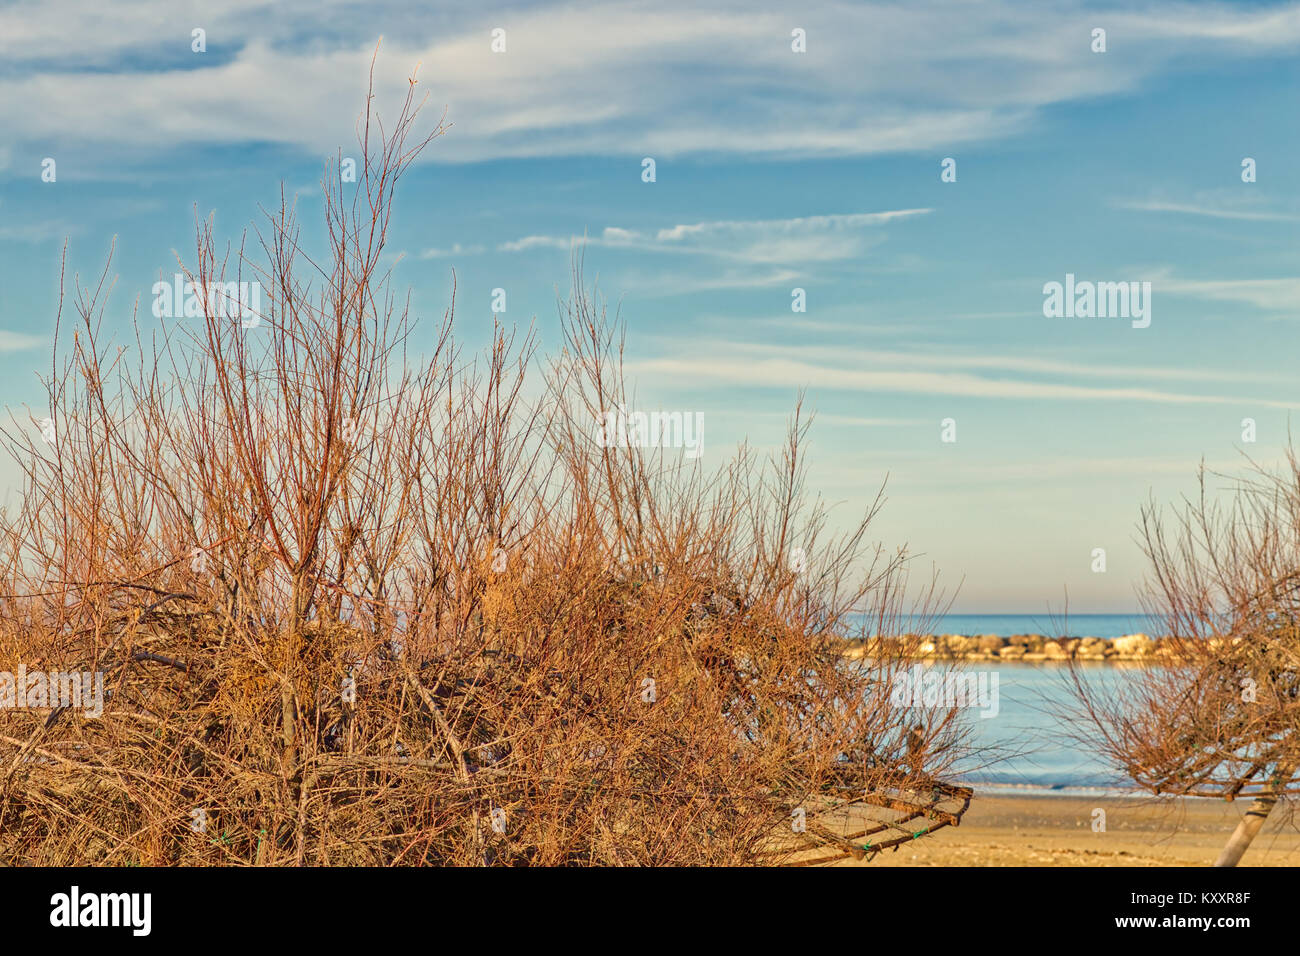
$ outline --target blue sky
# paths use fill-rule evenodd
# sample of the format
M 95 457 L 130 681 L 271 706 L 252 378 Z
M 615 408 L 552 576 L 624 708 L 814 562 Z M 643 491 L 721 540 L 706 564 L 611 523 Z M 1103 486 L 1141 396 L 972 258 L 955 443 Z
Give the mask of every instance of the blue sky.
M 1134 536 L 1140 503 L 1192 491 L 1197 463 L 1236 471 L 1243 450 L 1266 462 L 1279 456 L 1292 408 L 1300 406 L 1294 369 L 1300 304 L 1300 133 L 1300 4 L 923 2 L 896 4 L 613 3 L 495 4 L 456 14 L 396 3 L 101 3 L 71 2 L 0 4 L 0 398 L 13 408 L 37 399 L 36 373 L 48 368 L 61 244 L 83 276 L 98 271 L 115 236 L 118 283 L 106 321 L 125 331 L 137 295 L 148 323 L 151 283 L 176 271 L 173 249 L 191 262 L 196 208 L 232 240 L 288 187 L 307 226 L 320 222 L 319 178 L 328 155 L 352 155 L 369 59 L 381 34 L 375 100 L 381 115 L 395 111 L 415 64 L 431 124 L 444 109 L 450 126 L 404 183 L 389 245 L 419 315 L 441 317 L 456 270 L 458 331 L 471 342 L 487 339 L 493 288 L 507 289 L 506 321 L 537 322 L 543 346 L 556 344 L 556 290 L 567 292 L 570 247 L 585 234 L 587 270 L 629 323 L 629 359 L 642 406 L 703 412 L 706 465 L 746 436 L 760 448 L 775 444 L 800 387 L 815 412 L 810 479 L 848 523 L 888 475 L 888 503 L 874 530 L 889 546 L 907 542 L 940 570 L 962 612 L 1040 612 L 1068 601 L 1072 613 L 1132 610 L 1144 567 Z M 1045 318 L 1043 286 L 1070 273 L 1080 280 L 1152 282 L 1151 326 L 1138 329 L 1125 318 Z M 1241 420 L 1256 419 L 1258 443 L 1243 446 Z M 956 419 L 957 442 L 940 442 L 942 419 Z M 207 53 L 191 52 L 192 29 L 206 30 Z M 806 290 L 807 312 L 790 311 L 794 287 Z M 642 158 L 656 159 L 656 182 L 642 182 Z M 806 30 L 806 53 L 791 51 L 792 29 Z M 57 160 L 57 181 L 41 182 L 44 158 Z M 491 52 L 492 29 L 506 30 L 506 52 Z M 1090 570 L 1096 547 L 1107 549 L 1106 573 Z M 1243 158 L 1256 160 L 1257 182 L 1242 182 Z M 956 182 L 940 181 L 945 157 L 956 159 Z M 1093 29 L 1106 29 L 1106 52 L 1093 52 Z

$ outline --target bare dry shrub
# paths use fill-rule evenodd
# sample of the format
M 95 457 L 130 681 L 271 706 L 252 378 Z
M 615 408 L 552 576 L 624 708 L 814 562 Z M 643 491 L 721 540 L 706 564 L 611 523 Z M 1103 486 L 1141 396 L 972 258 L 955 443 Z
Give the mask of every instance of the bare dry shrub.
M 1073 686 L 1082 712 L 1084 737 L 1138 785 L 1151 793 L 1222 798 L 1253 797 L 1257 799 L 1220 860 L 1220 865 L 1235 865 L 1280 797 L 1300 792 L 1296 771 L 1300 766 L 1300 463 L 1292 449 L 1285 467 L 1277 471 L 1256 464 L 1247 475 L 1233 479 L 1226 499 L 1207 492 L 1208 473 L 1201 469 L 1199 495 L 1169 515 L 1152 503 L 1142 510 L 1142 541 L 1151 566 L 1145 609 L 1170 637 L 1162 643 L 1162 657 L 1118 687 L 1107 689 L 1072 670 Z
M 962 743 L 957 710 L 899 707 L 887 692 L 913 647 L 903 640 L 858 663 L 841 655 L 844 636 L 924 630 L 913 619 L 936 602 L 933 580 L 909 598 L 907 555 L 865 545 L 869 515 L 846 536 L 827 535 L 825 510 L 804 493 L 801 446 L 808 424 L 796 411 L 784 451 L 768 462 L 744 447 L 728 465 L 708 470 L 665 450 L 600 445 L 592 437 L 600 414 L 626 402 L 620 328 L 575 272 L 573 297 L 562 316 L 566 347 L 540 370 L 533 337 L 497 328 L 485 353 L 467 357 L 453 335 L 451 308 L 430 339 L 392 289 L 381 259 L 396 183 L 432 137 L 413 134 L 418 108 L 410 96 L 390 131 L 364 116 L 361 179 L 353 193 L 332 169 L 325 178 L 328 257 L 303 253 L 295 211 L 282 201 L 251 251 L 219 255 L 210 222 L 199 224 L 193 282 L 260 281 L 268 304 L 253 329 L 205 304 L 202 317 L 116 348 L 101 332 L 109 275 L 77 293 L 70 345 L 62 331 L 47 385 L 56 435 L 48 445 L 27 420 L 5 429 L 4 447 L 25 472 L 24 499 L 3 530 L 0 667 L 105 673 L 108 702 L 97 720 L 74 708 L 0 712 L 0 859 L 42 864 L 710 864 L 870 853 L 958 821 L 971 793 L 943 782 Z M 791 567 L 791 549 L 806 549 L 808 568 Z M 530 397 L 531 368 L 546 378 Z

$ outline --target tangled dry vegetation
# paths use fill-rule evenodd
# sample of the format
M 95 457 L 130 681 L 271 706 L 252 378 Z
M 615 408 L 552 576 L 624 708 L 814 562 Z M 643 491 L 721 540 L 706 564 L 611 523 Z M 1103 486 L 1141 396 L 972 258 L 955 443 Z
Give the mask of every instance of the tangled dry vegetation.
M 1300 794 L 1300 520 L 1300 462 L 1292 450 L 1285 467 L 1275 470 L 1256 465 L 1250 474 L 1233 481 L 1230 492 L 1223 500 L 1206 491 L 1207 473 L 1202 468 L 1200 494 L 1169 516 L 1150 504 L 1143 512 L 1143 542 L 1151 566 L 1148 611 L 1173 636 L 1164 642 L 1161 666 L 1141 670 L 1120 688 L 1106 689 L 1075 670 L 1071 675 L 1087 742 L 1124 769 L 1137 785 L 1155 794 L 1225 798 L 1254 797 L 1254 801 L 1217 863 L 1235 866 L 1281 798 Z
M 431 334 L 391 290 L 382 255 L 397 180 L 433 137 L 412 134 L 419 109 L 409 98 L 391 130 L 364 118 L 360 183 L 326 173 L 327 257 L 304 253 L 294 212 L 282 202 L 248 252 L 219 257 L 210 223 L 199 225 L 192 281 L 260 281 L 267 301 L 256 328 L 217 315 L 137 327 L 129 347 L 111 344 L 100 329 L 111 282 L 76 289 L 73 328 L 61 327 L 48 383 L 54 441 L 42 440 L 39 411 L 5 429 L 5 448 L 25 472 L 25 493 L 3 527 L 0 667 L 104 673 L 107 699 L 99 719 L 74 709 L 0 712 L 0 860 L 12 864 L 724 864 L 862 856 L 959 820 L 970 792 L 943 782 L 963 739 L 956 711 L 911 712 L 890 702 L 889 681 L 911 663 L 906 646 L 861 663 L 844 660 L 838 639 L 861 630 L 885 632 L 935 599 L 932 582 L 908 598 L 907 555 L 864 546 L 868 517 L 847 536 L 828 536 L 821 507 L 804 495 L 799 414 L 783 452 L 763 461 L 742 447 L 726 466 L 704 469 L 673 451 L 601 446 L 592 439 L 597 415 L 625 401 L 620 332 L 575 270 L 575 293 L 562 311 L 565 348 L 543 364 L 532 336 L 496 329 L 490 348 L 467 357 L 453 335 L 451 309 Z M 796 546 L 809 555 L 802 573 L 788 559 Z

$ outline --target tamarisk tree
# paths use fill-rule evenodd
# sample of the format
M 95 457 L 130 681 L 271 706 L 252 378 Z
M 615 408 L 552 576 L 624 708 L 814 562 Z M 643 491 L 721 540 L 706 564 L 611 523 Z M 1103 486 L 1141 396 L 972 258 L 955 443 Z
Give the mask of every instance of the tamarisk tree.
M 1217 861 L 1217 866 L 1236 866 L 1278 801 L 1300 789 L 1296 773 L 1300 765 L 1300 467 L 1293 449 L 1281 470 L 1254 465 L 1219 496 L 1207 492 L 1207 472 L 1201 468 L 1198 496 L 1185 500 L 1171 513 L 1150 502 L 1142 511 L 1141 540 L 1150 564 L 1145 609 L 1166 627 L 1160 661 L 1120 687 L 1105 692 L 1072 669 L 1073 686 L 1085 713 L 1085 736 L 1142 788 L 1154 794 L 1254 799 Z

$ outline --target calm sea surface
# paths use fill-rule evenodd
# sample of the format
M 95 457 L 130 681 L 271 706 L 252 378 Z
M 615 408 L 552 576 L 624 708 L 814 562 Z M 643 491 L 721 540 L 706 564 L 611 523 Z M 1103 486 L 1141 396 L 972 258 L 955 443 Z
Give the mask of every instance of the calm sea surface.
M 1009 790 L 1026 793 L 1075 793 L 1087 791 L 1124 791 L 1132 789 L 1126 778 L 1072 735 L 1085 726 L 1077 714 L 1078 706 L 1068 683 L 1068 668 L 1060 664 L 970 662 L 962 666 L 997 679 L 997 716 L 980 717 L 981 709 L 968 710 L 972 746 L 987 749 L 977 760 L 968 760 L 962 770 L 963 779 L 984 789 Z M 1083 663 L 1087 679 L 1108 691 L 1139 674 L 1146 665 L 1117 663 Z
M 1067 684 L 1067 669 L 1059 664 L 981 661 L 960 665 L 998 679 L 998 716 L 981 718 L 979 709 L 970 709 L 971 745 L 987 751 L 962 766 L 962 779 L 981 790 L 1029 794 L 1113 792 L 1130 792 L 1131 785 L 1099 756 L 1070 736 L 1080 728 L 1076 704 Z M 1050 614 L 946 615 L 928 630 L 937 633 L 1010 636 L 1016 634 L 1112 638 L 1133 633 L 1160 634 L 1161 627 L 1137 612 L 1129 614 L 1074 614 L 1063 620 Z M 1108 690 L 1135 676 L 1143 665 L 1084 663 L 1088 678 Z

